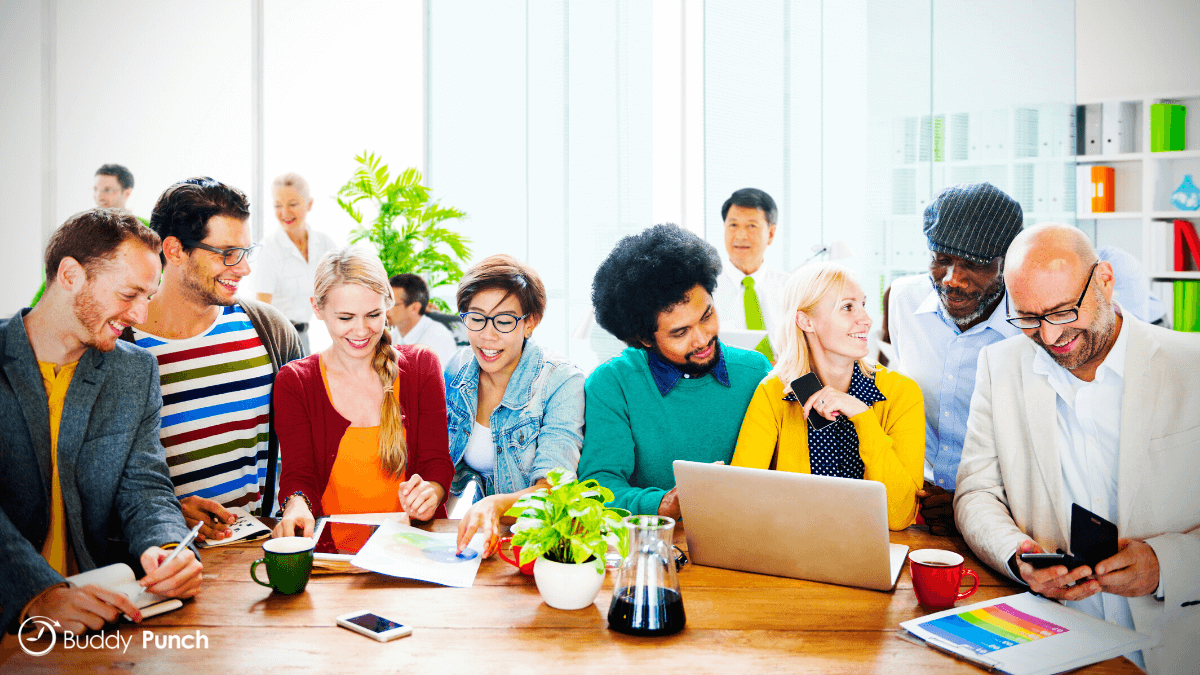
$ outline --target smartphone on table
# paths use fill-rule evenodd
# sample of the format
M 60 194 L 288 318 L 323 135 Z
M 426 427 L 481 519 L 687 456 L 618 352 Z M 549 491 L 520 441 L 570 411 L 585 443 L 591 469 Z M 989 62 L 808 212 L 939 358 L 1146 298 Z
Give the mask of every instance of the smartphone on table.
M 412 633 L 412 628 L 399 622 L 369 611 L 360 611 L 339 616 L 336 620 L 338 625 L 381 642 L 385 642 L 398 638 L 407 636 Z

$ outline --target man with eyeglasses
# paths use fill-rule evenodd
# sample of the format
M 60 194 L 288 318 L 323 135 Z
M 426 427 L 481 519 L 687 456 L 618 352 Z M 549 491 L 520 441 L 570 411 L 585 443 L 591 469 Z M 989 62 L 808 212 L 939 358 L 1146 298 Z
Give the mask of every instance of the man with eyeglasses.
M 1115 281 L 1111 264 L 1099 259 L 1088 238 L 1076 227 L 1047 223 L 1022 232 L 1008 250 L 1005 278 L 1010 295 L 1006 319 L 1030 339 L 1018 338 L 987 347 L 980 353 L 977 379 L 958 476 L 954 510 L 963 537 L 981 559 L 1039 593 L 1103 619 L 1159 638 L 1158 647 L 1127 656 L 1153 673 L 1192 673 L 1200 658 L 1200 536 L 1200 386 L 1200 337 L 1145 324 L 1112 301 Z M 1060 565 L 1038 570 L 1018 558 L 1019 554 L 1071 549 L 1071 504 L 1077 504 L 1119 526 L 1119 552 L 1095 565 L 1072 568 Z
M 921 502 L 921 517 L 936 535 L 955 534 L 952 501 L 974 383 L 978 353 L 986 346 L 1017 335 L 1019 331 L 1005 322 L 1001 310 L 1005 293 L 1003 276 L 1005 250 L 1023 227 L 1022 207 L 1013 199 L 990 183 L 957 184 L 944 190 L 925 208 L 923 228 L 930 252 L 929 274 L 899 278 L 890 287 L 888 327 L 896 358 L 893 368 L 913 378 L 920 386 L 925 402 L 926 434 L 924 485 L 917 495 Z
M 251 271 L 250 264 L 259 248 L 251 239 L 248 202 L 242 191 L 209 178 L 192 178 L 172 185 L 160 197 L 152 212 L 151 226 L 163 240 L 162 258 L 164 265 L 161 287 L 151 300 L 146 322 L 126 330 L 122 337 L 150 351 L 159 361 L 163 402 L 160 437 L 189 528 L 202 520 L 201 538 L 220 539 L 232 534 L 228 528 L 236 519 L 226 508 L 239 505 L 254 514 L 269 515 L 274 505 L 278 463 L 277 441 L 270 425 L 273 378 L 281 366 L 301 356 L 300 338 L 286 317 L 270 305 L 236 295 L 240 283 Z

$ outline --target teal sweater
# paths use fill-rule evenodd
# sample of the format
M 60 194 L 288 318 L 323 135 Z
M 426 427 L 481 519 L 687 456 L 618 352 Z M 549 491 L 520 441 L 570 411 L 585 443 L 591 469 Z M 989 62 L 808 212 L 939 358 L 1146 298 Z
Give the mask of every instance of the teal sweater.
M 742 421 L 755 390 L 770 368 L 769 362 L 759 353 L 721 344 L 731 387 L 720 384 L 711 374 L 697 379 L 682 379 L 665 397 L 661 395 L 651 375 L 645 350 L 630 347 L 597 368 L 586 381 L 585 433 L 578 470 L 581 479 L 594 478 L 614 493 L 612 505 L 639 514 L 656 514 L 663 495 L 675 485 L 672 461 L 680 459 L 704 462 L 731 461 Z

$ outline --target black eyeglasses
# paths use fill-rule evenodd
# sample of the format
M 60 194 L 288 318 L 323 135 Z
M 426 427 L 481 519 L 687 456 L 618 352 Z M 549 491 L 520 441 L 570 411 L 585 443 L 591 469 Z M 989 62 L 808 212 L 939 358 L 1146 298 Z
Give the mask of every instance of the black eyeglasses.
M 184 245 L 205 250 L 219 254 L 223 256 L 223 261 L 225 266 L 234 266 L 240 263 L 244 257 L 249 262 L 253 262 L 261 245 L 256 243 L 249 247 L 233 247 L 225 249 L 219 249 L 195 240 L 181 240 Z
M 499 333 L 510 333 L 515 329 L 519 321 L 528 317 L 528 313 L 520 316 L 504 313 L 493 316 L 486 316 L 480 312 L 462 312 L 459 315 L 467 329 L 473 332 L 482 331 L 490 320 Z
M 1052 325 L 1059 325 L 1072 323 L 1078 319 L 1078 312 L 1090 286 L 1090 281 L 1099 260 L 1090 269 L 1083 291 L 1074 307 L 1040 316 L 1024 316 L 1005 319 L 1008 323 L 1018 328 L 1027 330 L 1039 328 L 1043 320 Z M 1005 296 L 1006 308 L 1006 315 L 1009 314 L 1007 292 Z

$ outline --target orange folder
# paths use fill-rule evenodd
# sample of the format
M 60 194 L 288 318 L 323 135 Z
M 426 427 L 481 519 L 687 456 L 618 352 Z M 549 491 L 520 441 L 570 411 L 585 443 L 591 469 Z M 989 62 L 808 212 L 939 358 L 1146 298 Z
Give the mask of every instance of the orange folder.
M 1105 213 L 1115 211 L 1115 195 L 1114 191 L 1115 173 L 1113 167 L 1095 166 L 1091 168 L 1091 179 L 1093 186 L 1092 213 Z

